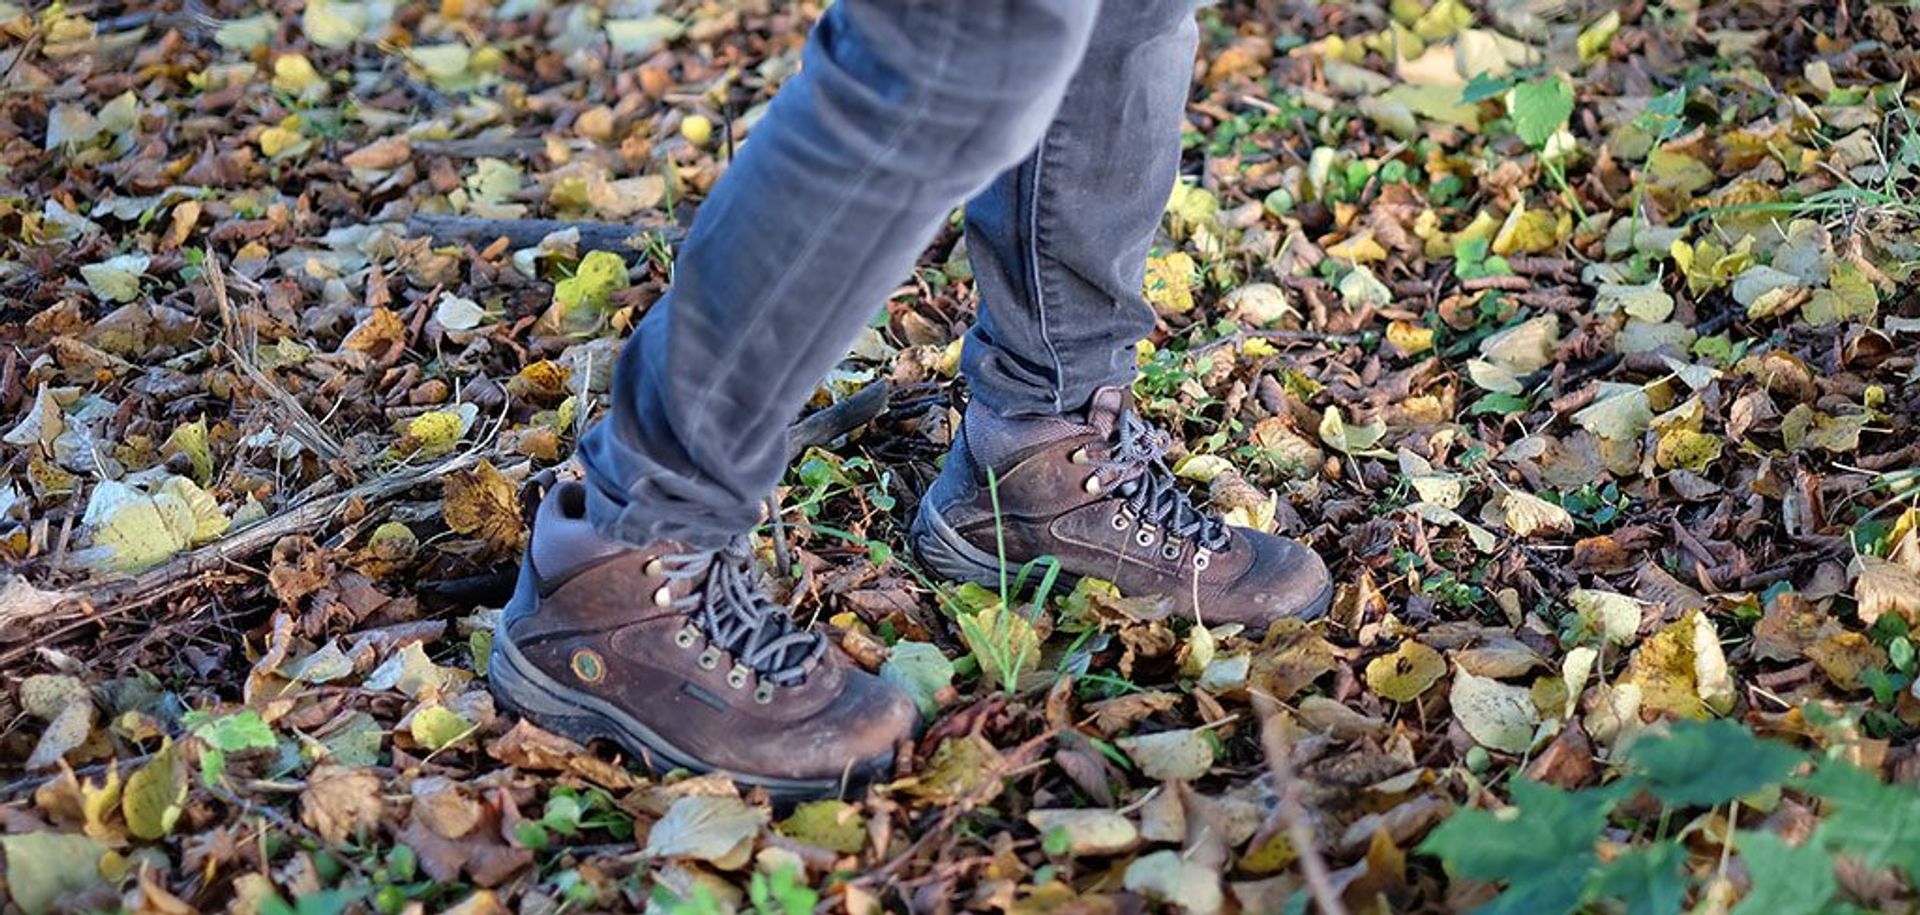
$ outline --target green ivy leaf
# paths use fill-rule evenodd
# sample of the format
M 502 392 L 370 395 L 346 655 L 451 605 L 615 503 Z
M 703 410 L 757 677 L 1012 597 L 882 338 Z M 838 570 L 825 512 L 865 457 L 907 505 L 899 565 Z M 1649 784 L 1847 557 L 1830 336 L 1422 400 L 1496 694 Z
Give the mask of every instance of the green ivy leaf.
M 1440 857 L 1452 873 L 1485 881 L 1508 881 L 1508 890 L 1475 911 L 1481 915 L 1538 915 L 1571 912 L 1584 897 L 1589 871 L 1599 863 L 1595 847 L 1619 792 L 1611 788 L 1569 793 L 1538 782 L 1520 780 L 1513 783 L 1511 808 L 1497 812 L 1470 810 L 1457 813 L 1435 830 L 1418 849 Z
M 1843 851 L 1870 867 L 1893 866 L 1920 882 L 1920 790 L 1884 785 L 1872 775 L 1846 763 L 1828 763 L 1802 782 L 1804 787 L 1828 801 L 1833 810 L 1815 835 L 1813 840 L 1825 848 Z
M 1824 850 L 1807 845 L 1792 846 L 1773 834 L 1761 832 L 1742 832 L 1737 834 L 1737 846 L 1752 877 L 1752 887 L 1733 911 L 1734 915 L 1810 915 L 1825 911 L 1826 902 L 1838 891 L 1832 861 Z
M 1805 758 L 1802 753 L 1781 743 L 1760 738 L 1735 721 L 1724 720 L 1675 722 L 1665 737 L 1637 742 L 1628 757 L 1649 780 L 1649 789 L 1659 800 L 1679 806 L 1709 806 L 1729 801 L 1786 779 Z
M 1671 839 L 1644 848 L 1625 852 L 1596 872 L 1592 890 L 1595 897 L 1616 899 L 1626 904 L 1628 915 L 1662 915 L 1682 911 L 1688 884 L 1683 868 L 1687 855 L 1685 849 Z
M 1565 79 L 1556 74 L 1517 85 L 1511 90 L 1508 100 L 1509 115 L 1517 135 L 1530 146 L 1536 149 L 1543 148 L 1549 139 L 1566 124 L 1572 112 L 1574 103 L 1572 87 Z

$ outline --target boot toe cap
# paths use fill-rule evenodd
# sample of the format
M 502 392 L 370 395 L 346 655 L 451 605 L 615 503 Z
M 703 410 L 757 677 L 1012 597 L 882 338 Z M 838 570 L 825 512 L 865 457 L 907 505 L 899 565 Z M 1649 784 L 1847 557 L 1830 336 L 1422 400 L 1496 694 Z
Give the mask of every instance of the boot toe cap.
M 1323 615 L 1330 605 L 1333 592 L 1331 577 L 1325 562 L 1314 551 L 1298 541 L 1269 534 L 1251 534 L 1247 537 L 1257 554 L 1245 574 L 1231 589 L 1240 598 L 1233 602 L 1246 608 L 1243 621 L 1256 628 L 1262 628 L 1275 621 L 1288 618 L 1311 620 Z
M 857 783 L 885 777 L 891 770 L 895 749 L 900 742 L 911 738 L 919 724 L 919 714 L 911 698 L 903 690 L 876 676 L 857 670 L 848 672 L 844 694 L 829 709 L 789 735 L 781 754 L 805 778 L 838 778 L 845 776 Z

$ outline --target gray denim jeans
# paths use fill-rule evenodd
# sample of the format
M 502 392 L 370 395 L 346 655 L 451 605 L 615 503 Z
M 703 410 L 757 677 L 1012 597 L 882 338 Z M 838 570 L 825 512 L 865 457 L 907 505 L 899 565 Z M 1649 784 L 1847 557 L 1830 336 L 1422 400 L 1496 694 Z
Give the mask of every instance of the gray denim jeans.
M 1135 343 L 1153 328 L 1154 315 L 1142 298 L 1143 262 L 1177 172 L 1182 115 L 1196 48 L 1195 0 L 835 0 L 809 38 L 802 71 L 785 84 L 699 212 L 676 262 L 671 291 L 639 322 L 616 367 L 610 412 L 582 442 L 591 517 L 602 534 L 637 543 L 665 539 L 709 547 L 749 529 L 784 468 L 787 426 L 957 205 L 967 201 L 967 241 L 982 305 L 961 362 L 973 397 L 1005 416 L 1076 412 L 1098 388 L 1132 380 Z

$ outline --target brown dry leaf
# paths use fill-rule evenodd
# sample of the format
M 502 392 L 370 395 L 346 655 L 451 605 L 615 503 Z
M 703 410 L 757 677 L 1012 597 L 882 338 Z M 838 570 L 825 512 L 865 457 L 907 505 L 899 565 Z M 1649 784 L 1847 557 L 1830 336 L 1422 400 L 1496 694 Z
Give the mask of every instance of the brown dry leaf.
M 642 781 L 622 767 L 599 757 L 577 743 L 539 728 L 526 719 L 519 719 L 510 730 L 487 745 L 486 752 L 492 758 L 508 765 L 533 771 L 570 772 L 609 789 L 619 791 L 637 787 Z
M 1836 686 L 1849 691 L 1861 689 L 1865 685 L 1861 674 L 1867 670 L 1884 670 L 1888 662 L 1888 651 L 1872 643 L 1863 633 L 1847 631 L 1827 636 L 1808 646 L 1804 653 Z
M 449 474 L 445 481 L 444 498 L 444 516 L 449 528 L 458 533 L 477 537 L 498 554 L 508 554 L 520 548 L 524 531 L 515 487 L 488 462 L 483 461 L 473 469 Z
M 321 765 L 308 775 L 306 788 L 300 795 L 300 821 L 313 829 L 331 844 L 340 845 L 351 839 L 371 833 L 381 825 L 384 812 L 382 779 L 369 769 L 352 769 L 331 765 Z
M 1109 736 L 1129 730 L 1140 721 L 1151 715 L 1173 708 L 1179 701 L 1179 694 L 1161 691 L 1148 691 L 1129 694 L 1088 704 L 1086 708 L 1092 713 L 1094 726 L 1104 736 Z
M 1290 698 L 1339 665 L 1333 646 L 1311 629 L 1307 623 L 1294 619 L 1287 619 L 1274 624 L 1254 656 L 1249 682 L 1281 701 Z
M 1902 565 L 1872 556 L 1860 556 L 1856 561 L 1857 568 L 1854 592 L 1861 620 L 1870 625 L 1887 613 L 1898 613 L 1910 624 L 1920 623 L 1920 575 Z

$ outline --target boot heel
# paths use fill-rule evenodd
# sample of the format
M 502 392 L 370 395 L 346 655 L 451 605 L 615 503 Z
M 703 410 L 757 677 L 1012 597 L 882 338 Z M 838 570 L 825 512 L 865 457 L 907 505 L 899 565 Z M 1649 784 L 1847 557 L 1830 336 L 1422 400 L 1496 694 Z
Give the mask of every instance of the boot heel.
M 924 566 L 941 577 L 958 582 L 970 582 L 990 587 L 999 585 L 1000 565 L 997 558 L 967 543 L 934 509 L 930 499 L 923 499 L 910 530 L 913 548 Z

